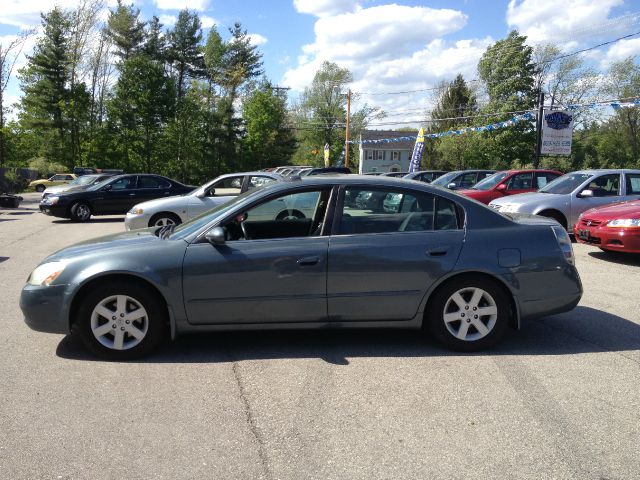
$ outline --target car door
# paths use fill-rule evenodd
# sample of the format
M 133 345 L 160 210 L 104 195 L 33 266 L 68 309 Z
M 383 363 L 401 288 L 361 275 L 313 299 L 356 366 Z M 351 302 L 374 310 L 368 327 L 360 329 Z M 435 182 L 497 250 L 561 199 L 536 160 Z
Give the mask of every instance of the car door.
M 625 192 L 624 201 L 636 200 L 640 198 L 640 173 L 624 173 L 625 181 Z
M 106 185 L 97 193 L 96 198 L 92 201 L 95 213 L 100 214 L 122 214 L 127 212 L 132 206 L 136 204 L 136 175 L 125 175 L 117 178 Z
M 453 268 L 460 252 L 464 236 L 459 210 L 454 203 L 441 197 L 422 192 L 399 188 L 381 188 L 346 186 L 341 193 L 341 199 L 353 189 L 358 191 L 371 190 L 374 197 L 385 193 L 387 198 L 399 198 L 398 202 L 388 202 L 385 212 L 339 203 L 330 244 L 327 284 L 329 321 L 408 320 L 415 316 L 426 291 L 437 280 Z M 395 212 L 390 205 L 396 205 Z
M 621 189 L 620 173 L 607 173 L 593 176 L 571 195 L 571 203 L 570 216 L 568 224 L 569 229 L 575 224 L 580 214 L 588 209 L 612 203 L 620 202 L 624 200 Z M 591 190 L 592 196 L 583 196 L 584 190 Z
M 129 208 L 133 207 L 135 204 L 158 198 L 167 197 L 174 195 L 171 189 L 171 183 L 165 178 L 153 175 L 138 175 L 137 185 L 134 194 L 131 198 L 136 201 Z
M 534 184 L 533 180 L 534 174 L 533 172 L 523 172 L 512 175 L 506 182 L 506 190 L 503 191 L 504 194 L 509 195 L 513 195 L 523 193 L 531 192 L 534 188 Z
M 230 218 L 222 222 L 227 240 L 224 245 L 213 246 L 207 242 L 193 243 L 187 248 L 183 265 L 183 283 L 184 301 L 189 323 L 195 324 L 288 323 L 318 322 L 327 320 L 326 287 L 328 236 L 320 235 L 330 195 L 331 189 L 322 187 L 292 193 L 280 194 L 260 202 L 244 211 L 233 213 Z M 303 197 L 305 203 L 311 195 L 315 197 L 315 207 L 308 217 L 279 219 L 281 205 L 297 205 L 297 197 Z M 263 214 L 268 211 L 273 212 L 269 219 Z

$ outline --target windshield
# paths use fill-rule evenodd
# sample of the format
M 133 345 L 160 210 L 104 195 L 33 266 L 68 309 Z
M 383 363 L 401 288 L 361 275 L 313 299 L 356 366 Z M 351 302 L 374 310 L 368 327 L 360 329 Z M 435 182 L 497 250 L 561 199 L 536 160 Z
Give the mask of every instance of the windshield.
M 447 187 L 446 186 L 461 172 L 455 171 L 444 174 L 431 182 L 431 185 L 443 186 Z
M 540 193 L 561 194 L 568 194 L 574 191 L 581 184 L 593 176 L 592 174 L 582 173 L 570 173 L 557 178 L 539 190 Z
M 238 203 L 242 201 L 249 196 L 254 194 L 258 191 L 262 189 L 262 187 L 258 187 L 243 193 L 213 208 L 185 223 L 183 223 L 176 227 L 169 239 L 182 239 L 190 235 L 217 218 L 225 214 Z
M 89 187 L 88 190 L 93 191 L 98 190 L 111 181 L 115 178 L 118 178 L 116 177 L 108 177 L 103 180 L 96 183 Z
M 482 191 L 490 190 L 503 180 L 508 174 L 508 172 L 498 172 L 490 176 L 479 182 L 471 188 L 475 190 L 484 190 Z

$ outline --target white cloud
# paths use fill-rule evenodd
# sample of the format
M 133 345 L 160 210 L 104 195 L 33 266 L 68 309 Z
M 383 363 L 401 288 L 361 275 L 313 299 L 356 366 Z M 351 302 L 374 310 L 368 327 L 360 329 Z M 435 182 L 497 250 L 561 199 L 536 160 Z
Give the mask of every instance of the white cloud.
M 634 57 L 640 55 L 640 38 L 634 38 L 636 39 L 623 40 L 613 45 L 609 48 L 604 56 L 600 61 L 601 68 L 605 69 L 609 67 L 611 63 L 621 61 L 626 59 L 629 57 Z
M 218 25 L 219 23 L 215 18 L 205 15 L 201 15 L 200 18 L 202 26 L 205 29 L 213 27 L 214 25 Z
M 300 90 L 309 84 L 324 60 L 335 62 L 353 72 L 355 81 L 359 81 L 365 75 L 375 72 L 375 83 L 383 77 L 389 82 L 401 85 L 406 82 L 401 76 L 416 74 L 403 66 L 410 65 L 420 72 L 424 70 L 424 65 L 417 64 L 416 59 L 420 57 L 420 52 L 427 52 L 434 48 L 432 42 L 446 34 L 459 30 L 465 25 L 467 18 L 462 12 L 448 9 L 433 9 L 426 7 L 409 7 L 394 4 L 363 9 L 359 9 L 355 12 L 320 18 L 315 25 L 316 38 L 314 43 L 303 47 L 302 55 L 298 56 L 298 65 L 290 69 L 285 73 L 283 81 L 294 89 Z M 452 55 L 446 62 L 456 62 L 458 57 Z M 464 48 L 460 46 L 452 48 Z
M 163 14 L 159 16 L 159 19 L 160 23 L 166 27 L 169 27 L 174 26 L 177 21 L 177 17 L 174 15 L 169 15 Z
M 255 46 L 263 45 L 263 44 L 267 43 L 268 39 L 262 35 L 257 33 L 247 34 L 251 44 Z
M 40 23 L 40 12 L 46 12 L 52 9 L 54 5 L 50 0 L 32 0 L 28 1 L 20 0 L 2 0 L 2 5 L 0 9 L 0 24 L 16 26 L 22 28 L 27 28 Z M 62 8 L 75 8 L 79 0 L 58 0 L 54 4 Z
M 209 0 L 154 0 L 155 5 L 162 10 L 181 10 L 186 9 L 193 10 L 202 11 L 206 10 L 209 4 Z
M 356 0 L 294 0 L 294 6 L 299 13 L 307 13 L 319 17 L 323 17 L 353 11 L 360 3 Z
M 560 4 L 552 0 L 510 0 L 507 10 L 506 19 L 509 27 L 518 29 L 520 33 L 526 35 L 531 43 L 561 43 L 582 37 L 603 34 L 610 36 L 616 29 L 624 27 L 618 22 L 608 22 L 608 16 L 612 9 L 623 4 L 624 0 L 566 0 Z

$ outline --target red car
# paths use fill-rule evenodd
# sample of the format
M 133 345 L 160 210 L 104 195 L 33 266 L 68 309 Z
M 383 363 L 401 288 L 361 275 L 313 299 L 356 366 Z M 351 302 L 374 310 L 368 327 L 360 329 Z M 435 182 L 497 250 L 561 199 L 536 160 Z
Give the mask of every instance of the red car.
M 581 214 L 574 228 L 574 235 L 578 242 L 596 246 L 603 250 L 636 253 L 640 253 L 640 201 L 634 201 L 618 203 L 590 209 Z
M 457 190 L 456 192 L 464 195 L 486 204 L 497 198 L 505 196 L 536 191 L 563 174 L 560 171 L 539 169 L 530 169 L 528 170 L 510 170 L 497 172 L 481 181 L 469 189 Z

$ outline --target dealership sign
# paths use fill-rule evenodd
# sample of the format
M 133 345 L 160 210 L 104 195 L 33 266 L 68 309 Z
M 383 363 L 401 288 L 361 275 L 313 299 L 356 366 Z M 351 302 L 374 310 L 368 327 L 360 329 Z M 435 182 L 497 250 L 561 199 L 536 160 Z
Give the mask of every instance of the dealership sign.
M 567 111 L 544 111 L 543 120 L 541 154 L 552 155 L 571 155 L 573 125 L 573 115 Z

